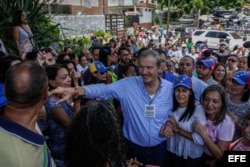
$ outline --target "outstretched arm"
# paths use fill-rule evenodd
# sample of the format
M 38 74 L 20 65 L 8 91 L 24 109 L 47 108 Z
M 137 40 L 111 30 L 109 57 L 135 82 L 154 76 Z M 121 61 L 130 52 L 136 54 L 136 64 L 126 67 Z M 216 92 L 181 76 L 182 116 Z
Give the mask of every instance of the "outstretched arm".
M 50 92 L 49 91 L 49 96 L 53 95 L 57 95 L 61 98 L 56 102 L 59 103 L 60 103 L 68 100 L 72 98 L 77 98 L 85 95 L 85 88 L 83 87 L 67 88 L 61 87 L 59 87 L 55 89 Z

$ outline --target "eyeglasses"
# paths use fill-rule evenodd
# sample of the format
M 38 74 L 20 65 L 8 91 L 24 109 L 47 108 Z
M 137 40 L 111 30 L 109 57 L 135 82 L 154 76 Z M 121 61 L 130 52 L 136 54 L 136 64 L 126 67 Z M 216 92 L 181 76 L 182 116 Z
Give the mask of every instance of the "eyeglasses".
M 120 55 L 123 57 L 127 57 L 131 54 L 129 53 L 130 54 L 126 54 Z
M 230 61 L 234 63 L 235 62 L 237 62 L 237 60 L 232 59 L 228 59 L 228 61 Z

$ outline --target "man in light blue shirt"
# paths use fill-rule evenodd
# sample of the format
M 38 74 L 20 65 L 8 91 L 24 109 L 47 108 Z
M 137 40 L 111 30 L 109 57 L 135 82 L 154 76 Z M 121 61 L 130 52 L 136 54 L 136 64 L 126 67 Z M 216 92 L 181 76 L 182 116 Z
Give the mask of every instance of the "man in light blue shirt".
M 160 78 L 159 76 L 161 61 L 160 55 L 155 51 L 149 49 L 142 52 L 139 56 L 139 68 L 140 76 L 125 78 L 109 85 L 101 84 L 90 85 L 82 88 L 58 88 L 52 91 L 51 94 L 58 93 L 64 95 L 63 99 L 59 100 L 59 102 L 69 98 L 72 96 L 80 96 L 85 95 L 86 98 L 94 98 L 98 97 L 102 99 L 117 98 L 120 102 L 124 117 L 123 133 L 128 145 L 128 158 L 135 157 L 144 165 L 149 164 L 153 165 L 164 166 L 166 153 L 166 146 L 165 144 L 166 138 L 160 135 L 160 130 L 165 124 L 172 109 L 172 98 L 173 92 L 172 83 Z

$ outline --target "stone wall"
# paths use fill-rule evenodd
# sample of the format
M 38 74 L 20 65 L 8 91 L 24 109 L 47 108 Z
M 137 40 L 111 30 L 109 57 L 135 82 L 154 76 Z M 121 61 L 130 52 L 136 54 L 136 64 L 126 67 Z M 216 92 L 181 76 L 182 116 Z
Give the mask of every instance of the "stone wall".
M 53 17 L 52 21 L 56 24 L 60 24 L 60 26 L 62 34 L 65 38 L 74 36 L 81 35 L 89 36 L 90 32 L 92 29 L 99 30 L 105 30 L 105 19 L 104 15 L 79 15 L 81 16 L 75 15 L 63 15 L 59 16 L 53 16 L 52 19 Z

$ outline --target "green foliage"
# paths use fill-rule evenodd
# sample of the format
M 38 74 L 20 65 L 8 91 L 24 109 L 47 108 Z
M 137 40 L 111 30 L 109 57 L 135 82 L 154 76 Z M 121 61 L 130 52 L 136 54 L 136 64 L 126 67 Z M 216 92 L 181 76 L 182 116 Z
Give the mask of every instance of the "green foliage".
M 103 30 L 97 30 L 96 33 L 96 37 L 104 37 L 105 35 L 105 31 Z
M 25 11 L 27 15 L 28 23 L 34 35 L 34 39 L 38 47 L 44 46 L 48 46 L 52 43 L 59 41 L 59 32 L 58 25 L 51 23 L 51 16 L 47 15 L 44 11 L 44 9 L 46 5 L 50 0 L 22 0 L 24 1 L 18 0 L 1 0 L 0 3 L 0 37 L 4 43 L 9 53 L 16 54 L 14 41 L 12 32 L 13 32 L 12 20 L 13 14 L 14 14 L 16 10 L 21 9 Z M 56 4 L 56 0 L 52 2 Z
M 162 26 L 162 21 L 159 14 L 154 11 L 156 10 L 153 10 L 152 15 L 152 23 L 159 25 L 161 28 Z
M 63 47 L 66 46 L 71 46 L 74 52 L 78 54 L 82 51 L 83 48 L 87 48 L 90 47 L 91 43 L 91 39 L 89 37 L 85 36 L 74 36 L 76 37 L 69 38 L 62 40 L 57 43 L 62 51 L 63 49 Z
M 105 38 L 109 39 L 113 37 L 112 36 L 110 33 L 105 32 Z
M 170 0 L 171 4 L 171 7 L 175 7 L 179 14 L 180 15 L 185 12 L 188 13 L 192 12 L 193 13 L 198 13 L 196 12 L 200 9 L 202 14 L 208 14 L 211 9 L 215 7 L 219 7 L 222 6 L 228 9 L 231 8 L 239 7 L 243 7 L 246 1 L 242 0 L 204 0 Z M 166 7 L 168 3 L 168 0 L 156 0 L 160 6 L 161 7 L 165 6 Z

